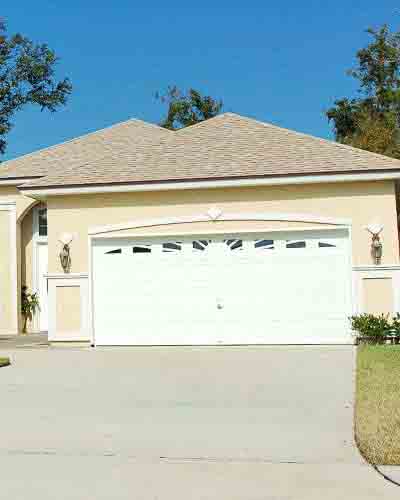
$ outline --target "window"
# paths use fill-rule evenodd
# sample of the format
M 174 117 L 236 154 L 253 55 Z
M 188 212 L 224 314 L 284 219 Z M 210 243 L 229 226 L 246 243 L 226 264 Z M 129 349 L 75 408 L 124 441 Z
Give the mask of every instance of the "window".
M 286 248 L 305 248 L 306 246 L 306 242 L 304 241 L 293 241 L 290 240 L 286 241 Z
M 105 253 L 108 254 L 120 254 L 122 253 L 122 249 L 120 247 L 119 249 L 111 250 Z
M 38 209 L 38 232 L 39 236 L 47 236 L 48 234 L 47 219 L 47 209 L 48 208 L 44 207 Z
M 262 239 L 264 240 L 256 240 L 254 245 L 255 249 L 264 250 L 270 250 L 274 249 L 274 240 L 268 240 Z
M 180 242 L 168 242 L 162 244 L 162 251 L 168 253 L 174 253 L 178 252 L 182 250 L 182 243 Z
M 149 245 L 136 245 L 138 246 L 133 246 L 132 249 L 133 254 L 140 254 L 147 253 L 151 253 L 151 246 Z
M 243 242 L 242 240 L 234 239 L 230 239 L 228 240 L 224 240 L 224 242 L 230 250 L 234 251 L 237 250 L 243 250 Z
M 202 251 L 206 250 L 206 249 L 211 242 L 212 241 L 206 240 L 195 240 L 197 241 L 193 241 L 192 245 L 194 250 Z
M 324 242 L 318 242 L 318 246 L 319 248 L 332 247 L 336 247 L 336 245 Z

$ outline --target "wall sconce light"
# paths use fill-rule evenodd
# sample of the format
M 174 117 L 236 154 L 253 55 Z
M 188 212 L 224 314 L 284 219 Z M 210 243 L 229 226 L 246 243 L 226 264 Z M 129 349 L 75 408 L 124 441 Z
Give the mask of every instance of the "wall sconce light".
M 70 245 L 73 239 L 73 235 L 69 233 L 64 233 L 60 236 L 59 241 L 62 245 L 62 248 L 59 255 L 61 265 L 63 269 L 64 273 L 69 273 L 71 269 Z
M 380 265 L 381 263 L 383 248 L 382 242 L 380 238 L 380 234 L 383 229 L 383 225 L 376 223 L 372 223 L 374 224 L 369 224 L 366 228 L 372 236 L 371 245 L 371 254 L 374 261 L 375 265 Z

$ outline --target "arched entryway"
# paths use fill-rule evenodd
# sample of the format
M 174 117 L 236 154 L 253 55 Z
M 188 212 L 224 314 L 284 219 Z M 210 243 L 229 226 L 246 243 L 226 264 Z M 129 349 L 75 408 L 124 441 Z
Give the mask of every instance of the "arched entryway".
M 34 317 L 32 322 L 29 326 L 29 330 L 33 332 L 47 332 L 48 328 L 47 289 L 48 254 L 47 219 L 47 209 L 46 205 L 42 203 L 38 203 L 25 212 L 23 218 L 19 220 L 20 230 L 20 246 L 21 250 L 20 263 L 20 285 L 27 287 L 29 292 L 36 292 L 39 294 L 40 310 Z

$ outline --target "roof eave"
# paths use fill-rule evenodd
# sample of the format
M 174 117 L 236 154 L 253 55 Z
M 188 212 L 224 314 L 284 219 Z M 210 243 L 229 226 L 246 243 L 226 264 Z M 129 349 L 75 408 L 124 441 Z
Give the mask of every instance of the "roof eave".
M 37 187 L 19 186 L 21 193 L 38 199 L 53 196 L 84 194 L 94 194 L 128 192 L 164 191 L 173 190 L 212 189 L 222 188 L 267 186 L 330 183 L 336 183 L 368 181 L 379 181 L 400 179 L 400 169 L 395 171 L 377 171 L 341 173 L 285 176 L 209 179 L 199 180 L 189 180 L 153 182 L 106 184 L 96 184 L 61 186 L 43 186 Z
M 9 176 L 11 177 L 0 177 L 0 187 L 3 186 L 17 186 L 17 187 L 21 186 L 26 183 L 29 182 L 36 180 L 44 176 L 39 176 L 19 177 L 15 177 Z

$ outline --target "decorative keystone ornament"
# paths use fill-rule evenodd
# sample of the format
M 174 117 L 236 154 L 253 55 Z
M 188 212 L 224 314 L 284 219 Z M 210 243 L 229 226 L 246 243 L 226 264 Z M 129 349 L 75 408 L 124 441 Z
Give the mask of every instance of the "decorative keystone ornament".
M 371 244 L 371 255 L 374 261 L 375 265 L 380 265 L 382 257 L 383 251 L 383 247 L 382 242 L 380 238 L 380 234 L 383 229 L 383 225 L 378 223 L 371 223 L 366 228 L 372 237 Z
M 63 269 L 64 273 L 69 273 L 71 269 L 70 245 L 73 239 L 73 235 L 69 233 L 64 233 L 60 236 L 59 241 L 62 245 L 62 248 L 59 255 L 61 265 Z
M 222 214 L 222 210 L 217 207 L 213 207 L 208 210 L 207 214 L 211 220 L 216 221 Z

